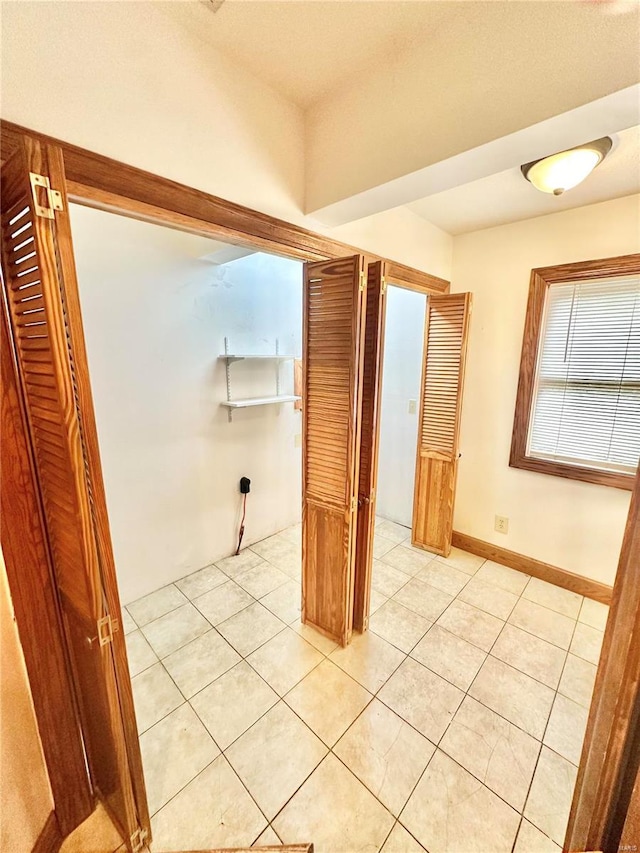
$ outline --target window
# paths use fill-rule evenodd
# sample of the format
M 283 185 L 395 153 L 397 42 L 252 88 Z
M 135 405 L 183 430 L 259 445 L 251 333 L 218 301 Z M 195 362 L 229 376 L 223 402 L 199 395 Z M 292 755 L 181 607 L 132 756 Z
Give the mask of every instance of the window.
M 631 489 L 640 454 L 640 255 L 560 266 L 532 271 L 510 462 L 510 466 Z

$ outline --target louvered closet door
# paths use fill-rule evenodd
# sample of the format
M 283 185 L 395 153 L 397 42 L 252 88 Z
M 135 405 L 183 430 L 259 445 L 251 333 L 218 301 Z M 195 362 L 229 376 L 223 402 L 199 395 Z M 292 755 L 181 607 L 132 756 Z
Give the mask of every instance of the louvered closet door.
M 412 544 L 446 556 L 450 552 L 453 524 L 453 516 L 458 457 L 458 443 L 471 293 L 447 295 L 429 295 L 426 308 L 425 338 L 413 512 Z
M 25 138 L 23 145 L 2 168 L 2 258 L 3 284 L 24 400 L 50 550 L 74 676 L 91 779 L 95 791 L 119 825 L 124 837 L 138 844 L 141 832 L 150 829 L 123 633 L 119 625 L 119 607 L 76 282 L 61 150 Z M 47 191 L 46 183 L 58 194 Z
M 303 524 L 302 619 L 342 644 L 348 643 L 352 632 L 355 541 L 357 511 L 358 453 L 361 403 L 362 337 L 364 326 L 363 300 L 367 297 L 363 257 L 356 256 L 342 259 L 304 264 L 304 360 L 303 455 Z
M 355 563 L 354 606 L 353 628 L 361 632 L 368 629 L 376 506 L 375 486 L 377 479 L 380 404 L 382 383 L 381 378 L 385 323 L 386 301 L 385 266 L 383 262 L 375 262 L 368 265 L 365 331 L 363 353 L 362 402 L 358 497 L 357 536 Z

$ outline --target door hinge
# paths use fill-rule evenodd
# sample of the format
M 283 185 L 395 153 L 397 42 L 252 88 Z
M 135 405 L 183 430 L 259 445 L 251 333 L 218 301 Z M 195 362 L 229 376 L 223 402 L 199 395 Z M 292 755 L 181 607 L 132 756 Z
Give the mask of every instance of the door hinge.
M 358 498 L 355 496 L 351 498 L 351 502 L 350 506 L 351 512 L 355 512 L 357 510 L 358 506 Z
M 361 270 L 359 280 L 359 291 L 365 291 L 367 286 L 367 276 L 365 272 Z
M 139 828 L 134 831 L 130 837 L 130 843 L 133 853 L 137 853 L 145 849 L 147 836 L 148 836 L 147 830 Z
M 101 647 L 113 641 L 113 634 L 118 630 L 119 624 L 117 620 L 114 620 L 108 615 L 97 620 L 97 638 Z
M 387 287 L 387 283 L 385 278 L 381 276 L 381 294 L 385 294 Z
M 49 178 L 36 173 L 30 172 L 30 177 L 31 189 L 35 214 L 40 217 L 54 219 L 54 211 L 59 210 L 63 210 L 62 196 L 60 192 L 51 188 Z M 46 198 L 46 205 L 42 204 L 43 195 L 38 188 L 42 189 Z

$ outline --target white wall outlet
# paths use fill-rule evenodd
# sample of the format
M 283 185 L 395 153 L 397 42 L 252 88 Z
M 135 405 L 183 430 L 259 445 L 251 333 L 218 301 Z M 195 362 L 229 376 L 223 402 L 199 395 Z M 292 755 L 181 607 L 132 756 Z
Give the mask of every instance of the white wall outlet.
M 294 446 L 299 449 L 302 445 L 302 435 L 303 434 L 299 433 L 295 435 L 294 442 Z
M 408 413 L 411 414 L 416 414 L 417 408 L 417 400 L 415 399 L 410 399 L 408 405 Z
M 501 533 L 506 534 L 508 533 L 509 521 L 507 517 L 496 515 L 494 524 L 495 530 Z

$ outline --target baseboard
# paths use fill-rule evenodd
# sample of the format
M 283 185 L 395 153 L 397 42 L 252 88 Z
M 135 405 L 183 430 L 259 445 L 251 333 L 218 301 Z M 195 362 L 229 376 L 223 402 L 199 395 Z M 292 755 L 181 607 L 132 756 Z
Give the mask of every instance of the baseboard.
M 452 535 L 452 542 L 453 546 L 535 577 L 555 584 L 584 596 L 608 605 L 610 604 L 612 595 L 612 587 L 554 566 L 459 532 L 454 531 Z
M 51 811 L 40 834 L 35 842 L 32 853 L 58 853 L 61 847 L 63 840 L 55 811 Z

